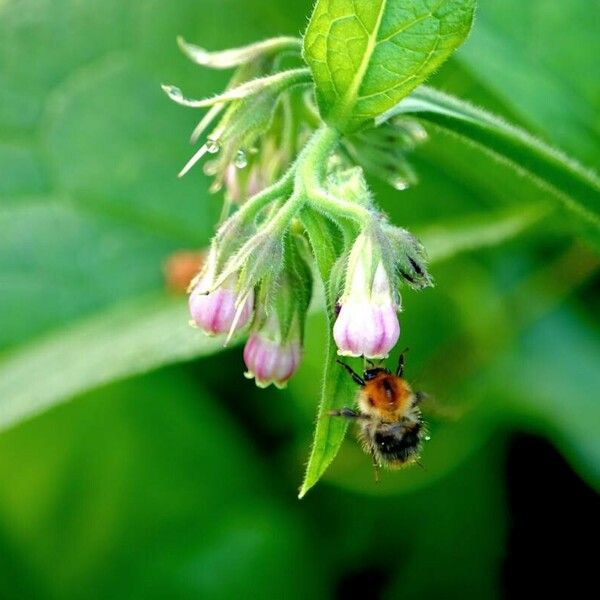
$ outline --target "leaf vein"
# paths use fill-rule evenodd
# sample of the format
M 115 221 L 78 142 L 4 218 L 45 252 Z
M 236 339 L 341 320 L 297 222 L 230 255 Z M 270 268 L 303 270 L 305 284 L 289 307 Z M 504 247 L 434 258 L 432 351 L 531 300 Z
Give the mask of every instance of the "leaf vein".
M 409 23 L 404 25 L 386 37 L 381 39 L 377 41 L 377 45 L 383 43 L 392 39 L 392 38 L 409 29 L 415 25 L 425 20 L 429 17 L 438 18 L 429 13 L 421 17 L 417 18 L 413 21 Z

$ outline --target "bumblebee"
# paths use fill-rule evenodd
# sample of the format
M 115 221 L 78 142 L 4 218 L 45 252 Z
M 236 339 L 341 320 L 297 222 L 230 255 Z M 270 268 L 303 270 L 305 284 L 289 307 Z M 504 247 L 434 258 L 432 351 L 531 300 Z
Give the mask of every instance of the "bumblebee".
M 372 364 L 361 377 L 348 365 L 341 361 L 337 361 L 360 387 L 357 400 L 358 410 L 347 407 L 329 413 L 333 417 L 341 417 L 353 420 L 358 424 L 358 435 L 365 451 L 371 455 L 375 468 L 383 467 L 395 469 L 417 462 L 419 458 L 423 441 L 428 439 L 419 405 L 426 396 L 423 392 L 414 392 L 403 377 L 404 367 L 404 351 L 400 356 L 396 372 Z

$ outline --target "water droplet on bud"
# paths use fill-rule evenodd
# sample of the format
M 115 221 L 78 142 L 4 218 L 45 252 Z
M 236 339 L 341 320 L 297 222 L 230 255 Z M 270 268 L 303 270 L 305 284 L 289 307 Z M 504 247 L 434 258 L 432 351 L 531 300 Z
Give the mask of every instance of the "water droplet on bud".
M 220 150 L 220 145 L 218 141 L 213 139 L 208 139 L 206 143 L 207 151 L 211 154 L 215 154 L 219 152 Z
M 409 182 L 405 179 L 401 177 L 393 177 L 395 178 L 391 179 L 390 183 L 396 190 L 401 191 L 408 189 L 410 186 Z
M 209 191 L 211 194 L 215 194 L 221 191 L 223 187 L 223 182 L 219 180 L 215 180 L 211 186 L 210 185 Z
M 183 95 L 182 91 L 178 87 L 171 85 L 163 85 L 162 88 L 172 100 L 178 101 L 183 99 Z
M 407 121 L 404 125 L 408 133 L 415 141 L 422 142 L 428 139 L 428 134 L 424 127 L 419 123 L 415 121 Z
M 234 164 L 238 169 L 242 169 L 246 167 L 248 163 L 248 160 L 246 155 L 244 151 L 243 150 L 239 150 L 234 160 Z
M 429 441 L 431 440 L 431 436 L 427 435 L 424 438 L 425 441 Z
M 213 176 L 217 174 L 218 170 L 218 162 L 216 161 L 210 161 L 206 163 L 205 164 L 203 170 L 206 176 Z

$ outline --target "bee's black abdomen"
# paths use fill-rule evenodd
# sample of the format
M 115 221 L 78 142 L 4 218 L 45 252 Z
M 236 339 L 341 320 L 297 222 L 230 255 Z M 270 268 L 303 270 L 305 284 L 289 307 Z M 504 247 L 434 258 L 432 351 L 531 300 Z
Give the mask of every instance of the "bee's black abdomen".
M 418 451 L 420 440 L 421 423 L 416 423 L 412 428 L 401 433 L 393 430 L 387 431 L 379 431 L 375 434 L 374 439 L 378 451 L 385 460 L 390 461 L 404 462 Z

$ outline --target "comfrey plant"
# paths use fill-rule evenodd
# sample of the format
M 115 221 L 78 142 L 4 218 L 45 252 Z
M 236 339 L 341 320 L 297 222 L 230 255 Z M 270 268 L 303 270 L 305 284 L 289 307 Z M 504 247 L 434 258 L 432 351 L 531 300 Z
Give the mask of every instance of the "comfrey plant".
M 473 19 L 475 0 L 318 0 L 303 38 L 279 37 L 237 49 L 213 53 L 179 39 L 180 47 L 191 60 L 204 67 L 235 70 L 224 93 L 202 100 L 187 99 L 177 87 L 163 86 L 170 98 L 186 107 L 208 109 L 191 136 L 193 141 L 202 140 L 199 148 L 181 172 L 182 176 L 205 156 L 204 172 L 215 179 L 210 190 L 225 192 L 222 218 L 203 269 L 191 284 L 189 302 L 193 324 L 209 334 L 229 337 L 241 329 L 250 333 L 243 353 L 248 375 L 260 386 L 284 386 L 300 364 L 305 320 L 311 297 L 313 264 L 324 287 L 331 345 L 327 355 L 321 413 L 341 407 L 352 392 L 335 363 L 337 355 L 378 359 L 386 358 L 400 337 L 401 286 L 420 290 L 433 284 L 427 269 L 425 249 L 411 233 L 391 223 L 377 205 L 364 177 L 367 171 L 402 191 L 417 179 L 405 156 L 428 136 L 421 124 L 403 111 L 403 100 L 465 40 Z M 342 420 L 319 419 L 304 492 L 317 480 L 332 459 L 346 431 Z

